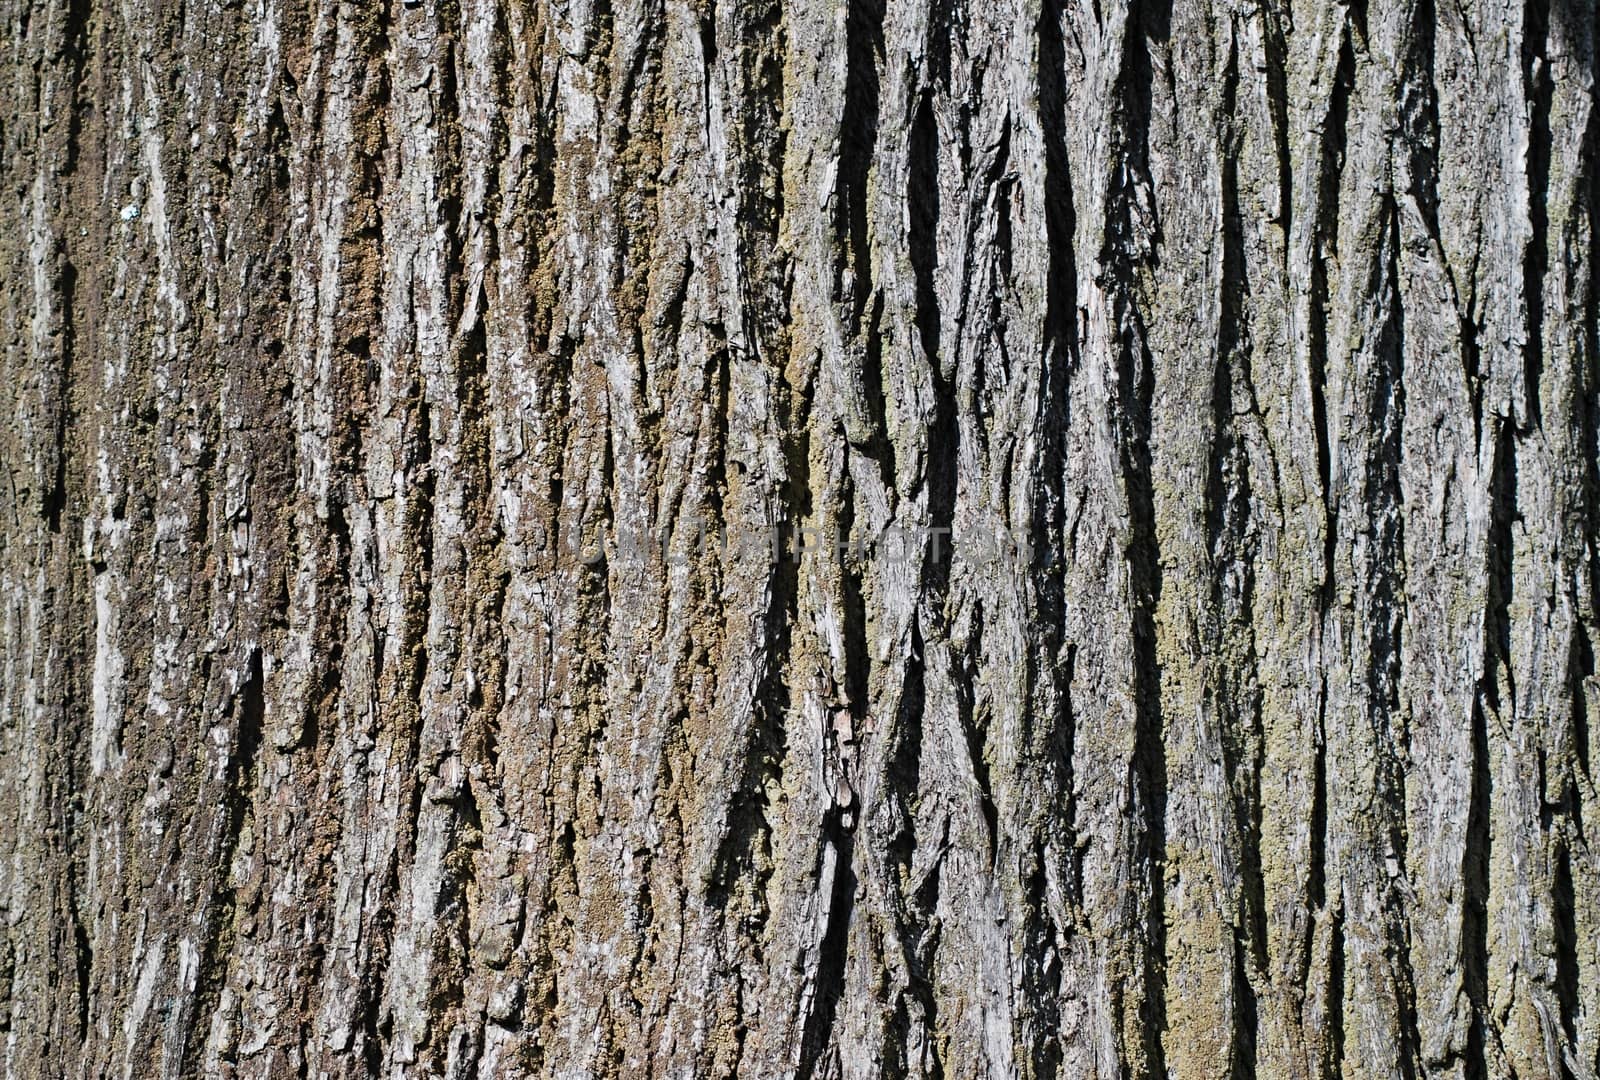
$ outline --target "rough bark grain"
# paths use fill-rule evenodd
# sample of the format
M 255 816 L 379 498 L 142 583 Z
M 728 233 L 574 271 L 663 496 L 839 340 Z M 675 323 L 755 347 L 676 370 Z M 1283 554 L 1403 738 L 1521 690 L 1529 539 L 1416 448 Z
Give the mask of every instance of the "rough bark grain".
M 1594 1079 L 1600 1072 L 1600 675 L 1600 350 L 1596 271 L 1600 145 L 1594 0 L 398 0 L 0 0 L 0 1010 L 6 1077 L 1158 1077 Z M 711 531 L 840 536 L 795 554 L 696 542 Z M 998 532 L 1026 542 L 1019 564 L 990 560 Z

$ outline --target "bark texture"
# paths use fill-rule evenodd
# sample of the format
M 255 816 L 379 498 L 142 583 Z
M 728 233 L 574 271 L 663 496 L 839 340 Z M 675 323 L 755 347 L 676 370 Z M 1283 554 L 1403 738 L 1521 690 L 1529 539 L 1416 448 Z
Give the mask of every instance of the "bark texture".
M 1600 1070 L 1600 683 L 1600 386 L 1596 262 L 1599 148 L 1595 0 L 394 0 L 0 0 L 0 455 L 0 1061 L 12 1077 L 1505 1077 L 1592 1080 Z M 841 534 L 795 557 L 696 544 L 696 525 Z M 982 539 L 1001 529 L 1028 542 L 1021 565 L 986 563 Z M 917 537 L 908 555 L 873 540 L 894 527 Z

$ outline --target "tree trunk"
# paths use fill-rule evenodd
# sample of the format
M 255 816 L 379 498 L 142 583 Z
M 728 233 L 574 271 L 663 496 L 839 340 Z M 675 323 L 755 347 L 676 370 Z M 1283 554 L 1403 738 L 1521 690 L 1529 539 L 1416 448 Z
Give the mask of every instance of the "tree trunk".
M 1600 683 L 1600 379 L 1596 263 L 1600 155 L 1595 2 L 1085 0 L 405 0 L 394 2 L 3 0 L 0 515 L 0 1018 L 5 1076 L 1595 1078 L 1600 1071 Z

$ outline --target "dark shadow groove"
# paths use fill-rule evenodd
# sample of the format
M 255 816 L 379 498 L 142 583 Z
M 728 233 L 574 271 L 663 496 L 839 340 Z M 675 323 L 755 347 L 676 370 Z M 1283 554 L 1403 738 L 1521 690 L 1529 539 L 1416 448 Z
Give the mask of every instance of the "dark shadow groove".
M 1408 193 L 1414 201 L 1442 262 L 1443 256 L 1439 219 L 1440 200 L 1438 194 L 1440 128 L 1435 70 L 1436 36 L 1436 0 L 1416 0 L 1409 29 L 1407 53 L 1403 63 L 1399 91 L 1400 135 L 1407 156 L 1410 185 Z M 1444 265 L 1446 276 L 1454 283 L 1449 266 Z
M 1236 422 L 1235 381 L 1248 399 L 1250 391 L 1249 282 L 1244 251 L 1244 226 L 1238 198 L 1239 120 L 1236 113 L 1239 78 L 1236 36 L 1230 43 L 1222 97 L 1220 242 L 1222 247 L 1218 337 L 1212 378 L 1209 469 L 1206 497 L 1207 552 L 1211 566 L 1209 626 L 1205 628 L 1211 656 L 1245 658 L 1244 666 L 1213 662 L 1210 682 L 1231 799 L 1240 881 L 1233 1021 L 1234 1066 L 1253 1076 L 1258 1020 L 1254 984 L 1262 979 L 1267 962 L 1267 914 L 1261 855 L 1261 712 L 1255 674 L 1257 659 L 1252 627 L 1257 550 L 1251 527 L 1253 497 L 1249 455 Z
M 1331 438 L 1326 400 L 1328 351 L 1327 312 L 1329 303 L 1328 258 L 1337 254 L 1337 229 L 1340 206 L 1340 190 L 1346 146 L 1349 103 L 1354 83 L 1354 53 L 1350 29 L 1347 25 L 1342 39 L 1332 96 L 1321 145 L 1310 279 L 1308 342 L 1308 376 L 1316 449 L 1316 458 L 1324 518 L 1323 577 L 1319 593 L 1320 608 L 1325 613 L 1333 602 L 1337 524 L 1337 515 L 1331 483 Z
M 1404 501 L 1400 478 L 1405 410 L 1405 316 L 1401 289 L 1399 209 L 1392 199 L 1386 204 L 1382 244 L 1368 293 L 1380 306 L 1382 322 L 1371 352 L 1372 370 L 1366 420 L 1375 442 L 1365 465 L 1364 499 L 1368 538 L 1362 620 L 1368 630 L 1366 669 L 1367 710 L 1378 750 L 1374 778 L 1381 816 L 1374 842 L 1381 846 L 1377 858 L 1393 857 L 1403 869 L 1407 864 L 1405 760 L 1409 757 L 1409 738 L 1400 693 L 1404 611 Z M 1412 967 L 1409 918 L 1404 894 L 1391 885 L 1386 894 L 1384 921 L 1403 1045 L 1397 1049 L 1402 1080 L 1413 1080 L 1421 1074 L 1419 1034 Z
M 1251 981 L 1252 947 L 1242 934 L 1236 933 L 1234 941 L 1233 970 L 1233 994 L 1235 1001 L 1235 1035 L 1233 1045 L 1232 1080 L 1255 1080 L 1257 1069 L 1258 1000 Z
M 837 235 L 845 242 L 845 258 L 838 263 L 841 273 L 847 264 L 853 280 L 848 290 L 840 290 L 839 299 L 847 303 L 853 331 L 859 334 L 872 288 L 871 252 L 869 239 L 868 178 L 876 150 L 880 104 L 880 68 L 884 55 L 884 0 L 848 0 L 845 30 L 846 67 L 845 92 L 840 131 L 839 188 L 835 211 Z
M 1584 533 L 1589 552 L 1584 568 L 1586 582 L 1578 586 L 1589 594 L 1583 597 L 1592 612 L 1600 609 L 1600 83 L 1596 84 L 1581 156 L 1583 164 L 1581 213 L 1586 218 L 1587 234 L 1578 234 L 1587 245 L 1589 278 L 1585 284 L 1579 368 L 1575 374 L 1574 402 L 1581 439 L 1584 498 Z M 1597 668 L 1591 626 L 1574 634 L 1574 647 L 1578 654 L 1572 669 L 1573 693 L 1572 721 L 1576 755 L 1583 775 L 1591 785 L 1595 782 L 1589 720 L 1590 694 Z M 1579 841 L 1590 845 L 1581 817 L 1577 823 Z M 1600 1074 L 1600 1048 L 1596 1051 L 1595 1071 Z M 1579 798 L 1577 808 L 1581 812 L 1585 801 Z
M 782 319 L 789 306 L 784 281 L 786 261 L 778 255 L 779 232 L 784 213 L 784 152 L 786 137 L 783 121 L 785 36 L 782 4 L 777 0 L 756 0 L 734 6 L 732 15 L 741 80 L 737 127 L 741 202 L 737 224 L 741 243 L 737 244 L 741 279 L 748 283 L 740 299 L 745 326 L 752 336 L 751 346 L 759 357 L 775 350 L 782 335 Z
M 1328 1010 L 1328 1037 L 1322 1046 L 1321 1073 L 1324 1080 L 1334 1080 L 1344 1075 L 1343 1067 L 1346 1036 L 1345 1025 L 1345 940 L 1342 898 L 1337 900 L 1332 915 L 1331 941 L 1327 992 Z
M 759 847 L 770 838 L 768 784 L 780 775 L 787 738 L 786 719 L 794 705 L 786 667 L 792 650 L 794 626 L 798 618 L 800 559 L 779 551 L 772 567 L 768 607 L 765 615 L 764 640 L 768 642 L 750 730 L 746 735 L 727 816 L 710 872 L 707 905 L 719 910 L 726 909 L 740 876 L 755 869 Z M 791 523 L 807 520 L 812 510 L 812 495 L 807 477 L 810 440 L 804 417 L 810 403 L 790 404 L 799 414 L 789 416 L 784 443 L 787 477 L 782 487 L 782 520 Z
M 1029 875 L 1026 934 L 1030 943 L 1023 990 L 1035 1012 L 1036 1034 L 1032 1042 L 1031 1065 L 1035 1077 L 1057 1077 L 1062 1072 L 1061 961 L 1045 961 L 1065 928 L 1056 925 L 1047 896 L 1052 866 L 1070 905 L 1079 895 L 1073 761 L 1076 738 L 1072 696 L 1077 644 L 1064 642 L 1067 615 L 1066 570 L 1069 560 L 1066 514 L 1070 385 L 1078 367 L 1076 225 L 1067 130 L 1069 100 L 1062 0 L 1044 0 L 1037 23 L 1040 127 L 1044 142 L 1044 222 L 1048 261 L 1036 431 L 1039 446 L 1038 481 L 1027 553 L 1035 614 L 1041 637 L 1030 655 L 1030 686 L 1039 706 L 1027 738 L 1040 757 L 1047 780 L 1043 822 L 1033 850 L 1034 864 Z
M 1312 772 L 1312 803 L 1310 808 L 1309 855 L 1304 951 L 1299 967 L 1300 980 L 1310 994 L 1310 978 L 1315 959 L 1316 936 L 1319 922 L 1328 917 L 1327 876 L 1328 793 L 1327 714 L 1328 688 L 1326 671 L 1320 677 L 1317 695 Z
M 1288 46 L 1283 23 L 1289 8 L 1263 2 L 1259 9 L 1262 22 L 1266 93 L 1277 163 L 1277 178 L 1280 213 L 1279 225 L 1285 238 L 1291 236 L 1294 217 L 1293 182 L 1293 156 L 1290 143 L 1290 123 L 1288 113 Z
M 43 510 L 49 533 L 60 534 L 62 513 L 67 502 L 68 462 L 72 455 L 68 446 L 68 435 L 76 419 L 72 405 L 73 387 L 73 368 L 77 350 L 76 305 L 78 275 L 75 265 L 64 256 L 61 260 L 57 290 L 61 322 L 57 346 L 58 354 L 54 403 L 53 463 L 45 494 Z
M 940 311 L 934 277 L 938 259 L 937 254 L 940 196 L 938 182 L 938 132 L 931 102 L 931 91 L 925 90 L 920 96 L 909 135 L 907 170 L 908 255 L 915 281 L 916 310 L 914 319 L 925 360 L 937 371 L 940 351 Z
M 1556 955 L 1554 992 L 1559 1009 L 1560 1033 L 1565 1040 L 1561 1050 L 1563 1080 L 1576 1080 L 1570 1065 L 1578 1046 L 1578 1022 L 1583 1013 L 1579 974 L 1579 941 L 1576 918 L 1575 892 L 1571 863 L 1570 839 L 1564 835 L 1557 839 L 1551 901 Z
M 1528 414 L 1518 420 L 1536 428 L 1542 426 L 1540 388 L 1544 359 L 1544 285 L 1549 263 L 1547 210 L 1552 144 L 1551 117 L 1554 86 L 1547 55 L 1551 0 L 1526 0 L 1522 33 L 1522 69 L 1525 94 L 1532 108 L 1527 153 L 1528 183 L 1528 209 L 1532 232 L 1523 262 L 1523 294 L 1527 312 L 1527 339 L 1524 356 L 1525 389 Z
M 1487 1055 L 1491 1021 L 1488 993 L 1488 909 L 1493 841 L 1491 821 L 1492 775 L 1488 730 L 1488 713 L 1499 715 L 1498 672 L 1509 660 L 1509 608 L 1512 598 L 1512 524 L 1516 516 L 1515 489 L 1516 480 L 1515 439 L 1512 423 L 1496 418 L 1498 428 L 1489 480 L 1490 528 L 1486 553 L 1487 603 L 1479 685 L 1471 717 L 1472 778 L 1463 867 L 1464 884 L 1462 942 L 1464 987 L 1474 1008 L 1464 1066 L 1467 1080 L 1480 1080 L 1490 1075 Z
M 1141 1067 L 1154 1076 L 1166 1073 L 1163 1034 L 1167 1026 L 1166 987 L 1165 869 L 1167 768 L 1155 617 L 1162 591 L 1162 571 L 1155 524 L 1150 445 L 1155 374 L 1142 315 L 1138 308 L 1136 281 L 1143 267 L 1156 264 L 1161 232 L 1149 179 L 1148 148 L 1155 77 L 1151 49 L 1164 47 L 1170 36 L 1171 0 L 1153 0 L 1131 9 L 1117 94 L 1115 160 L 1119 161 L 1108 192 L 1106 255 L 1113 324 L 1117 335 L 1112 420 L 1128 516 L 1127 557 L 1131 597 L 1135 726 L 1127 812 L 1137 816 L 1140 831 L 1129 854 L 1132 873 L 1144 880 L 1141 923 L 1145 928 L 1137 990 L 1142 1027 Z
M 985 826 L 988 843 L 988 855 L 991 871 L 999 853 L 999 817 L 994 798 L 989 758 L 987 705 L 980 706 L 974 697 L 980 674 L 978 657 L 982 656 L 983 617 L 981 603 L 975 605 L 970 637 L 963 650 L 952 650 L 954 661 L 960 665 L 959 677 L 954 680 L 959 727 L 964 736 L 969 763 L 979 796 L 979 808 Z
M 824 844 L 834 847 L 836 859 L 825 930 L 820 946 L 813 1001 L 803 1029 L 798 1080 L 811 1080 L 831 1042 L 837 1006 L 844 993 L 849 929 L 858 881 L 852 866 L 854 841 L 851 831 L 843 825 L 841 807 L 832 807 L 822 823 Z
M 871 653 L 868 637 L 868 617 L 863 585 L 866 561 L 861 552 L 863 545 L 855 544 L 855 490 L 850 475 L 850 443 L 843 443 L 844 463 L 837 503 L 838 511 L 837 530 L 840 567 L 840 628 L 844 649 L 843 695 L 845 704 L 852 718 L 852 730 L 861 730 L 870 702 Z
M 937 1030 L 938 1002 L 932 975 L 933 951 L 938 939 L 931 920 L 938 901 L 942 852 L 937 854 L 920 885 L 911 878 L 918 845 L 915 814 L 922 778 L 923 720 L 926 708 L 924 644 L 917 615 L 913 616 L 910 632 L 910 654 L 906 659 L 898 714 L 892 735 L 893 748 L 888 758 L 886 796 L 894 806 L 898 828 L 888 841 L 890 865 L 897 870 L 898 919 L 898 938 L 907 972 L 906 994 L 920 1006 L 922 1027 L 929 1037 Z M 904 1000 L 896 1007 L 901 1049 L 909 1036 L 911 1019 Z M 930 1076 L 942 1076 L 942 1066 L 936 1051 Z

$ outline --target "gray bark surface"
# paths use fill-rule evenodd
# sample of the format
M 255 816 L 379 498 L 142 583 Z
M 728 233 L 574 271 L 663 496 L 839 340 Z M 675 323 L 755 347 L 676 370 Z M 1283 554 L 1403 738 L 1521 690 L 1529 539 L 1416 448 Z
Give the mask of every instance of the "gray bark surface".
M 1268 0 L 400 0 L 0 1 L 0 1064 L 6 1077 L 964 1077 L 1571 1078 L 1600 1076 L 1600 684 L 1600 350 L 1596 268 L 1600 148 L 1594 0 Z M 798 554 L 697 543 L 698 529 L 839 534 Z M 1018 564 L 985 559 L 999 531 L 1026 542 Z

